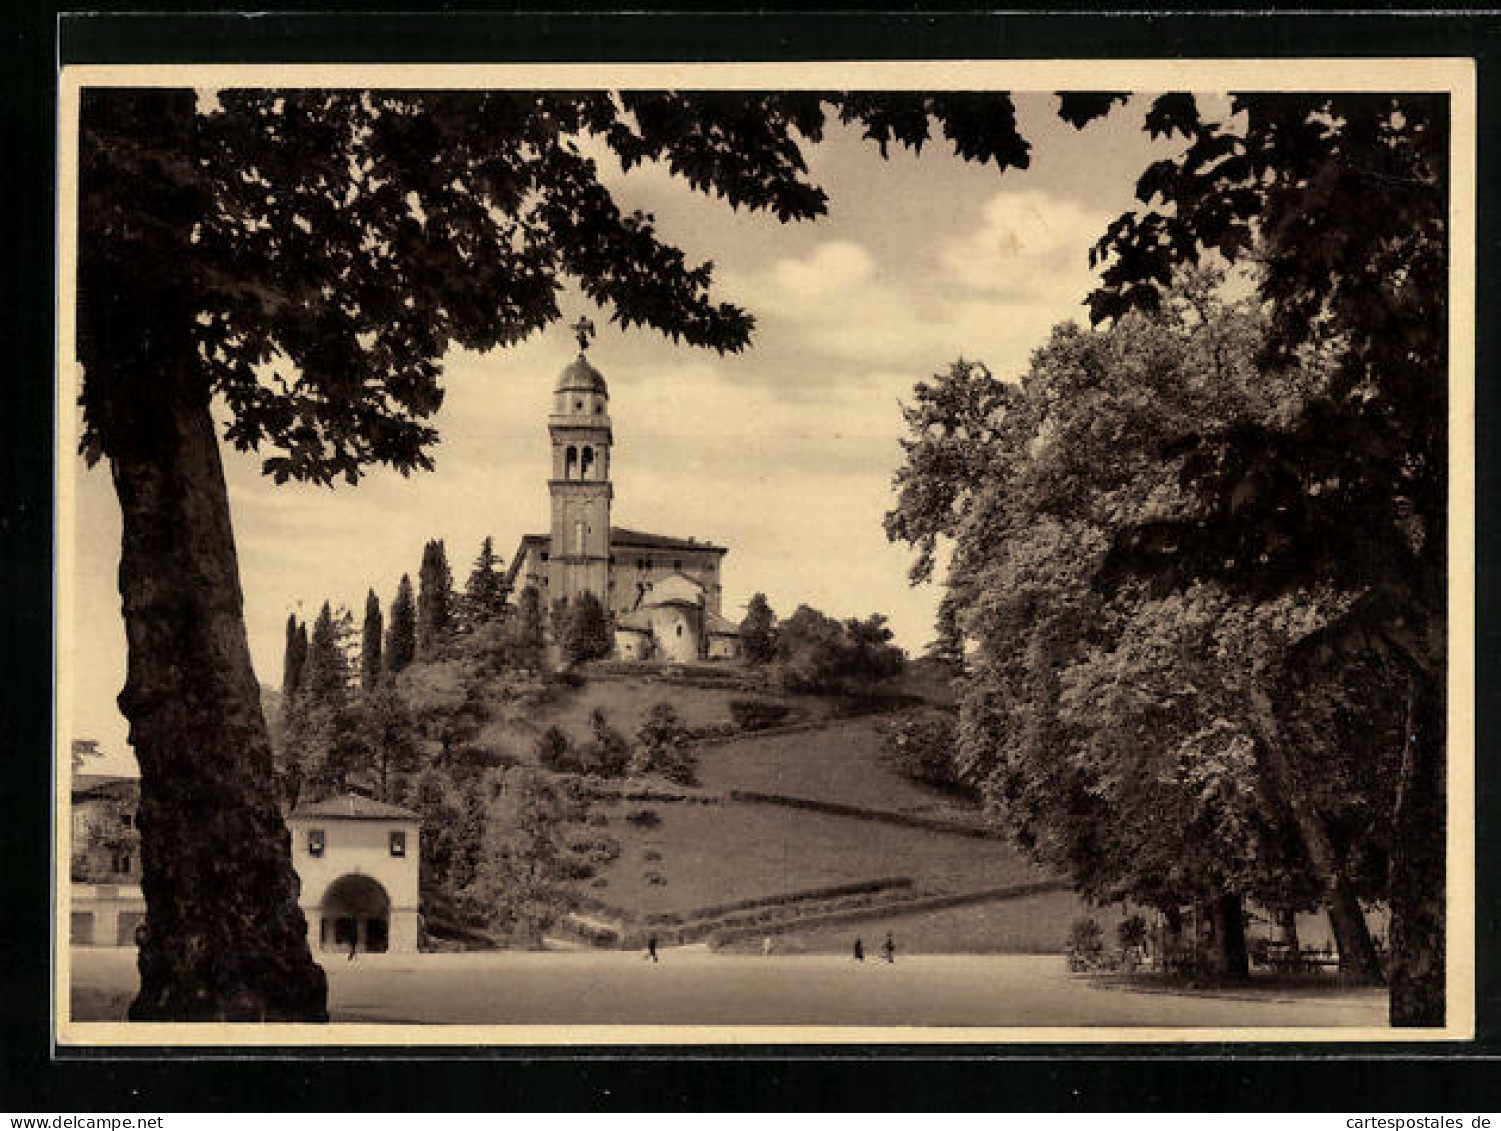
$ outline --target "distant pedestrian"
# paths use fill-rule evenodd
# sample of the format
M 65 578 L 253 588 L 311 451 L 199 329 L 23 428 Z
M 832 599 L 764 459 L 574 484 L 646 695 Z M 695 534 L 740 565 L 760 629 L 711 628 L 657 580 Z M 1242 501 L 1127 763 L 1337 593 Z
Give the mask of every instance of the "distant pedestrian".
M 885 938 L 882 948 L 883 955 L 888 963 L 893 963 L 896 949 L 893 934 L 888 931 Z
M 348 961 L 354 961 L 356 957 L 358 946 L 358 936 L 355 934 L 350 937 L 350 948 L 348 956 Z
M 763 936 L 762 949 L 763 956 L 771 956 L 773 949 L 773 943 L 772 938 L 769 934 Z
M 864 951 L 862 939 L 856 936 L 853 946 L 853 956 L 855 961 L 860 962 L 864 962 Z
M 651 962 L 655 963 L 659 961 L 657 949 L 657 939 L 654 934 L 648 937 L 647 948 L 647 957 Z

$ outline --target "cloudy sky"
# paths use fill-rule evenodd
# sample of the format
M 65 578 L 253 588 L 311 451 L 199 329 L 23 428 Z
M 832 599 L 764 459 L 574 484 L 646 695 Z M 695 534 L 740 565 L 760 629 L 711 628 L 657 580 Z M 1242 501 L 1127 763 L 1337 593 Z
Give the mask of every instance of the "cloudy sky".
M 983 360 L 1000 376 L 1017 375 L 1055 322 L 1084 318 L 1081 302 L 1093 284 L 1086 251 L 1112 217 L 1131 205 L 1135 177 L 1154 155 L 1135 104 L 1081 133 L 1056 120 L 1052 95 L 1019 97 L 1021 131 L 1033 143 L 1032 168 L 1021 172 L 966 165 L 939 146 L 887 159 L 848 130 L 807 151 L 812 177 L 830 193 L 830 214 L 818 222 L 785 226 L 768 217 L 735 213 L 651 168 L 609 178 L 623 207 L 655 212 L 662 233 L 697 259 L 713 259 L 721 295 L 753 311 L 759 324 L 751 349 L 729 358 L 671 343 L 647 331 L 620 332 L 582 298 L 565 303 L 565 323 L 585 313 L 602 329 L 589 354 L 609 382 L 614 427 L 614 524 L 725 544 L 725 613 L 737 620 L 749 595 L 762 590 L 780 614 L 806 602 L 838 616 L 886 613 L 903 645 L 916 654 L 930 639 L 937 592 L 907 586 L 908 550 L 886 543 L 880 520 L 893 501 L 889 483 L 900 462 L 901 403 L 914 384 L 960 357 Z M 368 587 L 387 605 L 402 573 L 416 574 L 425 540 L 443 538 L 457 583 L 462 583 L 485 534 L 508 561 L 520 536 L 548 528 L 548 395 L 555 376 L 577 351 L 573 336 L 561 324 L 517 347 L 483 356 L 457 351 L 447 361 L 435 472 L 409 478 L 377 468 L 356 488 L 277 487 L 259 474 L 259 457 L 225 452 L 253 660 L 262 682 L 279 683 L 284 625 L 289 611 L 311 619 L 325 598 L 361 611 Z M 77 495 L 77 630 L 70 655 L 75 696 L 72 736 L 100 739 L 110 768 L 132 772 L 125 725 L 113 703 L 124 679 L 125 649 L 117 589 L 119 515 L 106 470 L 79 467 Z

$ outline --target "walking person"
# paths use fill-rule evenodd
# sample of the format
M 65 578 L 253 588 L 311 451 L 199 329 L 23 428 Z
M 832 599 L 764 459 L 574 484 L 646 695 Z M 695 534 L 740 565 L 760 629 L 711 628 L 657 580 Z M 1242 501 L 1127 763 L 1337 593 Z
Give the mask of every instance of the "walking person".
M 772 954 L 773 948 L 772 936 L 768 935 L 763 936 L 762 949 L 763 956 L 768 957 Z
M 888 963 L 894 963 L 894 959 L 896 947 L 892 933 L 888 930 L 882 948 L 883 955 Z
M 358 935 L 357 930 L 350 936 L 350 947 L 348 957 L 348 961 L 354 961 L 356 957 L 358 946 Z
M 864 959 L 864 953 L 863 942 L 860 937 L 856 937 L 853 946 L 853 957 L 855 961 L 863 963 Z
M 653 934 L 648 937 L 646 957 L 655 964 L 659 961 L 657 949 L 657 937 Z

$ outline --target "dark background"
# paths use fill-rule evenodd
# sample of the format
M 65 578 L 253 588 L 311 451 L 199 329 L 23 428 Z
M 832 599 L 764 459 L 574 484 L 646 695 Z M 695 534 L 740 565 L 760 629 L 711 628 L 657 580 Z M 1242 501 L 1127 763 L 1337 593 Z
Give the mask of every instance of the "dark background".
M 1501 1110 L 1501 981 L 1498 977 L 1498 774 L 1488 737 L 1497 731 L 1497 601 L 1496 444 L 1501 427 L 1493 384 L 1501 235 L 1498 230 L 1496 160 L 1501 144 L 1501 14 L 1194 13 L 1180 6 L 1124 16 L 1060 3 L 1052 14 L 705 12 L 658 7 L 652 15 L 616 15 L 601 11 L 411 15 L 369 0 L 347 13 L 283 14 L 291 4 L 257 0 L 261 16 L 169 14 L 188 5 L 157 0 L 152 15 L 115 11 L 65 18 L 54 9 L 6 10 L 0 100 L 6 143 L 0 192 L 7 368 L 0 417 L 0 629 L 5 677 L 0 683 L 0 948 L 0 1111 L 129 1112 L 262 1109 L 865 1110 L 1236 1109 L 1439 1112 Z M 52 1050 L 50 913 L 53 336 L 55 112 L 57 62 L 542 62 L 1114 57 L 1299 57 L 1468 55 L 1477 59 L 1479 103 L 1477 629 L 1477 1042 L 1353 1045 L 1014 1046 L 556 1050 L 402 1049 L 217 1050 Z

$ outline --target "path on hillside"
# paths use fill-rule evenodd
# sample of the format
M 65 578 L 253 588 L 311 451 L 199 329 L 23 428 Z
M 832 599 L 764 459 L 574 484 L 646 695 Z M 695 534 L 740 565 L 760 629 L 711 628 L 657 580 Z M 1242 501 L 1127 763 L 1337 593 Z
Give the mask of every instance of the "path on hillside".
M 1068 975 L 1060 958 L 1049 956 L 912 955 L 888 965 L 873 955 L 862 965 L 842 956 L 725 955 L 690 947 L 664 950 L 656 965 L 639 952 L 496 952 L 418 955 L 363 955 L 354 962 L 326 959 L 334 1021 L 449 1024 L 674 1025 L 1277 1027 L 1384 1027 L 1386 995 L 1380 990 L 1255 991 L 1208 993 L 1139 992 Z M 107 992 L 127 995 L 135 980 L 132 948 L 77 948 L 73 953 L 76 1000 L 102 1001 Z

